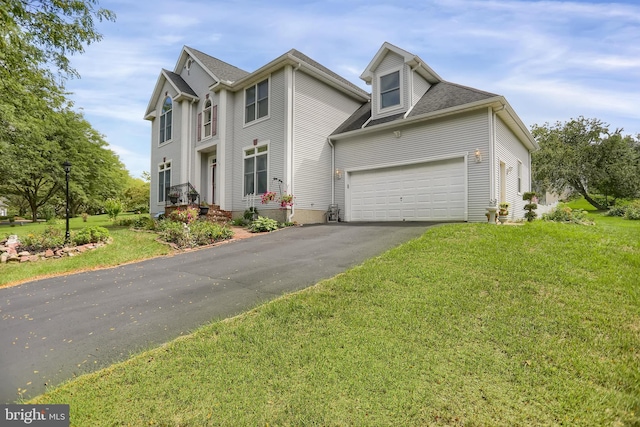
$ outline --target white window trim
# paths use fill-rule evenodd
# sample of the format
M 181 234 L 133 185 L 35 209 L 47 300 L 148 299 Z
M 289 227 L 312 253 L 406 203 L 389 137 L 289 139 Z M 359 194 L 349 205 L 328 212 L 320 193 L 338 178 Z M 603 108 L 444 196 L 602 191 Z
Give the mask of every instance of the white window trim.
M 174 130 L 173 121 L 174 114 L 175 108 L 175 102 L 171 96 L 168 95 L 163 97 L 161 106 L 160 107 L 160 114 L 158 118 L 158 126 L 159 124 L 158 133 L 158 147 L 164 146 L 169 143 L 173 141 Z M 163 109 L 164 103 L 168 97 L 171 101 L 171 138 L 160 141 L 161 119 L 164 114 Z M 166 131 L 166 123 L 165 125 L 165 133 Z
M 244 194 L 244 179 L 245 173 L 244 164 L 244 160 L 249 157 L 245 154 L 247 149 L 255 148 L 267 146 L 266 154 L 267 152 L 267 191 L 269 191 L 269 186 L 270 166 L 271 162 L 270 147 L 270 141 L 264 141 L 254 145 L 247 145 L 242 148 L 242 194 L 242 201 L 250 200 L 250 196 L 248 194 Z M 254 200 L 260 200 L 262 194 L 255 194 L 254 192 L 253 197 Z M 254 181 L 254 184 L 257 184 L 257 181 Z M 252 157 L 256 157 L 255 153 Z
M 519 159 L 517 159 L 516 173 L 517 183 L 516 182 L 517 188 L 517 194 L 521 195 L 522 193 L 523 195 L 522 187 L 523 189 L 523 162 Z
M 167 170 L 166 165 L 169 165 L 168 169 L 170 172 L 173 168 L 172 162 L 173 163 L 172 159 L 163 161 L 157 164 L 156 174 L 156 178 L 158 185 L 156 193 L 156 197 L 157 196 L 161 185 L 165 183 L 160 184 L 159 180 L 159 174 L 161 170 L 160 168 L 164 166 L 163 172 Z M 164 194 L 164 200 L 157 200 L 157 206 L 163 206 L 166 204 L 167 194 Z M 173 180 L 172 173 L 170 176 L 170 187 Z
M 213 103 L 210 99 L 206 99 L 204 105 L 202 112 L 202 119 L 201 128 L 202 136 L 201 140 L 204 141 L 204 140 L 212 138 L 213 134 L 213 126 L 212 128 L 213 120 Z M 209 135 L 206 134 L 206 129 L 205 114 L 207 102 L 209 103 L 209 114 L 210 118 L 209 125 L 210 125 L 209 130 Z
M 250 86 L 245 88 L 243 92 L 242 106 L 243 112 L 243 127 L 247 127 L 264 121 L 270 119 L 271 109 L 272 90 L 271 85 L 271 75 L 265 79 L 262 79 Z M 250 122 L 246 123 L 246 92 L 248 88 L 255 87 L 256 89 L 256 99 L 255 103 L 256 107 L 256 117 L 257 115 L 258 96 L 257 89 L 257 85 L 267 80 L 268 92 L 267 103 L 267 107 L 268 111 L 266 116 L 259 118 L 257 118 Z
M 404 79 L 403 66 L 399 66 L 385 71 L 385 72 L 378 75 L 377 80 L 377 99 L 378 113 L 383 114 L 396 111 L 402 109 L 404 105 Z M 396 72 L 400 73 L 399 74 L 399 95 L 400 100 L 399 104 L 391 106 L 382 109 L 382 101 L 381 80 L 382 78 Z

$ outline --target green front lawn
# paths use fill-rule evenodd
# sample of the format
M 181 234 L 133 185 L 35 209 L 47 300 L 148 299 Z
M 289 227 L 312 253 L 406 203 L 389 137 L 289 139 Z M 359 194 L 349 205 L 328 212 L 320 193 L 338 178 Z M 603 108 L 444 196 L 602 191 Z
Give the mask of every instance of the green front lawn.
M 16 263 L 0 264 L 0 287 L 23 282 L 40 278 L 99 268 L 110 267 L 170 253 L 170 247 L 156 241 L 157 235 L 153 233 L 143 233 L 131 231 L 126 227 L 114 225 L 105 214 L 96 216 L 89 216 L 87 222 L 83 222 L 82 218 L 71 218 L 70 223 L 70 230 L 79 230 L 88 226 L 102 226 L 107 228 L 113 240 L 112 244 L 85 253 L 80 256 L 27 263 Z M 26 223 L 22 226 L 0 225 L 0 236 L 4 237 L 12 234 L 23 236 L 29 233 L 40 233 L 47 227 L 47 223 Z M 65 220 L 60 220 L 56 226 L 65 230 Z M 125 214 L 118 217 L 120 219 L 130 218 L 132 214 Z
M 640 222 L 596 217 L 597 226 L 581 226 L 538 221 L 520 226 L 497 226 L 485 224 L 459 224 L 432 228 L 421 237 L 309 289 L 274 300 L 235 318 L 211 323 L 192 334 L 104 370 L 81 377 L 34 399 L 32 403 L 66 403 L 71 405 L 71 424 L 79 426 L 143 425 L 190 426 L 320 426 L 491 425 L 514 426 L 545 425 L 640 425 Z

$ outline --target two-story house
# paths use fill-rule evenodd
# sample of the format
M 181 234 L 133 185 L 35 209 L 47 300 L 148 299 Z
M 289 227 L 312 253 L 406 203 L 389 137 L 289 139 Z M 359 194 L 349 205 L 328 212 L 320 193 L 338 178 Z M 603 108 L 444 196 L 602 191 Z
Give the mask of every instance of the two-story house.
M 250 73 L 189 47 L 184 47 L 173 71 L 162 69 L 144 118 L 151 121 L 151 213 L 162 212 L 170 203 L 169 196 L 175 189 L 194 188 L 202 198 L 239 217 L 252 204 L 264 215 L 282 218 L 282 207 L 276 203 L 260 204 L 261 195 L 268 191 L 295 195 L 293 204 L 285 206 L 287 219 L 301 223 L 325 222 L 328 205 L 338 204 L 342 221 L 393 221 L 416 220 L 486 221 L 486 209 L 492 200 L 510 202 L 512 219 L 524 216 L 522 193 L 530 190 L 531 152 L 538 146 L 505 97 L 447 82 L 416 55 L 385 42 L 360 77 L 371 86 L 371 94 L 294 49 Z

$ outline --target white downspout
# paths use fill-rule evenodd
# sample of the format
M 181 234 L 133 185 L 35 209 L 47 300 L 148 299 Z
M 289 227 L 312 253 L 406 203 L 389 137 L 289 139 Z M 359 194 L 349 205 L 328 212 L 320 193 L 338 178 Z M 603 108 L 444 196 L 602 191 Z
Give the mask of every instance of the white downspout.
M 288 173 L 290 181 L 290 189 L 289 187 L 290 194 L 295 194 L 294 182 L 294 113 L 296 81 L 295 76 L 297 70 L 302 66 L 300 62 L 296 67 L 292 69 L 291 82 L 290 106 L 289 111 L 289 124 L 290 128 L 288 146 L 287 148 L 289 161 L 287 166 L 289 170 Z M 291 212 L 288 217 L 288 222 L 292 222 L 292 219 L 295 213 L 295 202 L 291 204 Z
M 335 149 L 334 145 L 331 140 L 330 137 L 327 137 L 327 141 L 331 148 L 331 204 L 335 204 Z

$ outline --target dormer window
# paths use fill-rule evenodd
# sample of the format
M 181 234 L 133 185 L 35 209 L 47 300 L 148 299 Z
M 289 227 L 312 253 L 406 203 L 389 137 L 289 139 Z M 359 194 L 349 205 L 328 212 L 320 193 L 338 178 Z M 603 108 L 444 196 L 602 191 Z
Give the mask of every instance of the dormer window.
M 398 105 L 400 105 L 400 71 L 396 71 L 389 74 L 384 75 L 380 77 L 380 109 L 384 109 Z

